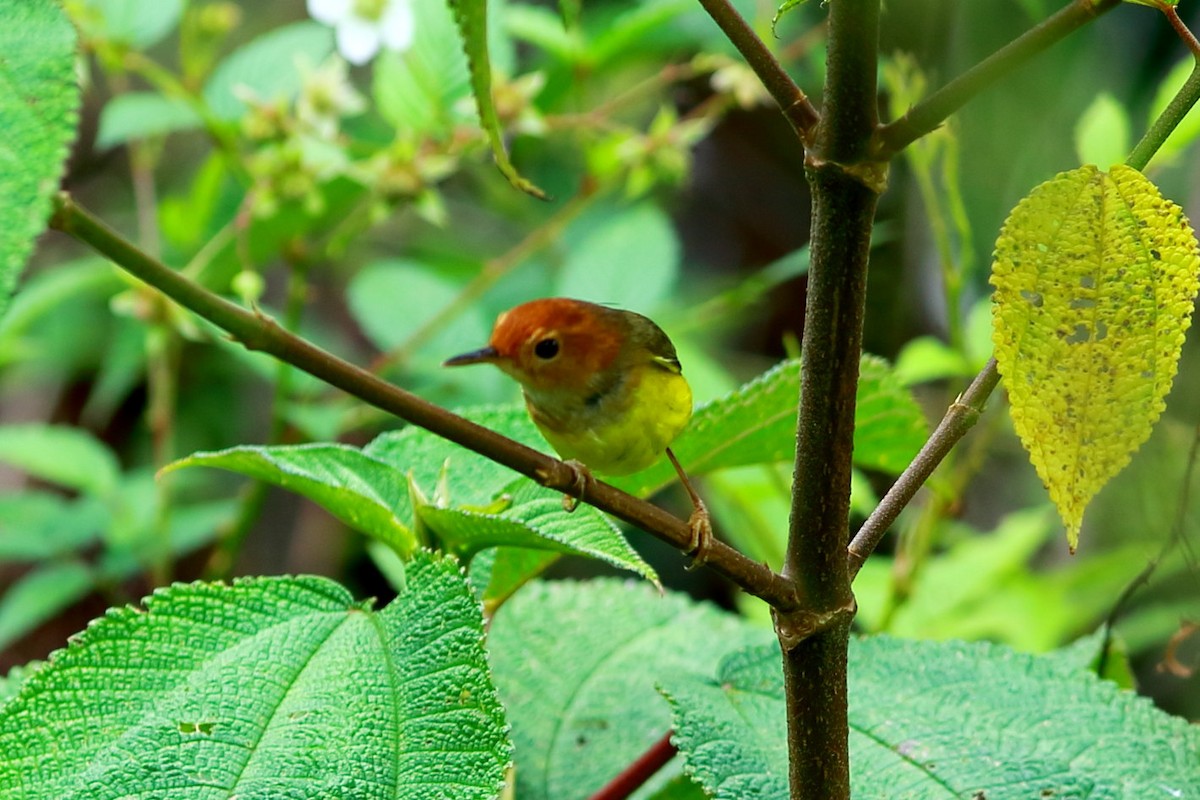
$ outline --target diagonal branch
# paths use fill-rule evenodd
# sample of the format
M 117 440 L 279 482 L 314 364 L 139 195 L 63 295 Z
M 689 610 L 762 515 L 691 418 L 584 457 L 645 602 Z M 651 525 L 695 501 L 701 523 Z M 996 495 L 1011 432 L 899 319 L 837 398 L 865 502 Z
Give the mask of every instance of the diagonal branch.
M 999 79 L 1086 23 L 1117 6 L 1122 0 L 1074 0 L 1069 5 L 1027 31 L 914 106 L 902 117 L 880 127 L 876 135 L 875 152 L 878 159 L 886 161 L 915 140 L 935 129 L 948 117 L 976 95 Z
M 953 448 L 975 424 L 988 398 L 999 382 L 999 375 L 995 359 L 991 359 L 966 390 L 951 405 L 936 429 L 919 453 L 890 489 L 856 534 L 847 549 L 851 579 L 856 575 L 869 555 L 877 546 L 891 525 Z
M 743 56 L 776 102 L 785 116 L 806 144 L 810 141 L 812 131 L 820 120 L 820 115 L 807 96 L 789 76 L 761 39 L 750 27 L 728 0 L 700 0 L 701 4 Z
M 249 349 L 268 353 L 360 399 L 508 467 L 552 489 L 573 495 L 686 552 L 693 548 L 689 524 L 654 505 L 597 480 L 588 482 L 586 498 L 580 496 L 582 488 L 576 484 L 573 469 L 559 460 L 514 441 L 437 406 L 323 350 L 282 328 L 267 316 L 238 307 L 149 256 L 73 201 L 65 191 L 55 197 L 51 227 L 72 235 L 112 260 L 118 265 L 233 336 Z M 795 587 L 770 569 L 725 544 L 714 540 L 707 552 L 705 565 L 776 608 L 789 612 L 797 606 Z

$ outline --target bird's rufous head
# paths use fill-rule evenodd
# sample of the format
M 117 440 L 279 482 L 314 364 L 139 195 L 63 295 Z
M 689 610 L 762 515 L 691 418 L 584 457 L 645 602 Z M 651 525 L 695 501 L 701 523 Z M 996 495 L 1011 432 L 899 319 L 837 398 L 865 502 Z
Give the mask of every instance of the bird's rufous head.
M 547 298 L 527 302 L 500 314 L 496 321 L 488 346 L 447 360 L 445 366 L 485 363 L 493 363 L 525 386 L 539 390 L 559 389 L 585 391 L 595 374 L 611 367 L 619 354 L 626 334 L 621 325 L 621 312 L 588 302 L 564 298 Z

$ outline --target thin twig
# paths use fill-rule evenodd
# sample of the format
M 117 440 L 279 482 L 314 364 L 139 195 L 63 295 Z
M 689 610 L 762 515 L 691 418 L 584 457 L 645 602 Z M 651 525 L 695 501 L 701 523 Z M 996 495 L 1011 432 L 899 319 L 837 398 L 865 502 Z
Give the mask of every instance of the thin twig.
M 521 473 L 554 490 L 580 497 L 583 488 L 577 484 L 573 467 L 439 407 L 321 349 L 306 340 L 289 333 L 264 314 L 250 312 L 204 288 L 152 258 L 75 203 L 68 193 L 62 192 L 55 197 L 51 227 L 71 235 L 89 245 L 122 268 L 225 331 L 249 349 L 268 353 L 370 404 Z M 655 536 L 684 552 L 690 548 L 692 536 L 688 523 L 655 506 L 596 479 L 587 485 L 584 501 Z M 713 541 L 704 565 L 785 613 L 798 607 L 798 598 L 791 582 L 722 542 Z
M 1137 590 L 1146 585 L 1161 563 L 1179 543 L 1184 541 L 1185 525 L 1189 503 L 1190 489 L 1197 461 L 1200 454 L 1200 424 L 1195 430 L 1190 449 L 1171 531 L 1157 553 L 1124 588 L 1112 607 L 1104 622 L 1104 636 L 1096 670 L 1097 674 L 1103 676 L 1106 668 L 1115 625 L 1118 619 L 1124 612 Z
M 990 359 L 985 367 L 949 408 L 936 429 L 913 461 L 892 486 L 879 504 L 855 535 L 847 550 L 850 573 L 852 578 L 858 573 L 866 559 L 874 550 L 891 525 L 961 438 L 974 426 L 988 398 L 999 382 L 999 375 L 995 359 Z
M 913 107 L 902 117 L 880 127 L 876 137 L 875 153 L 878 160 L 888 160 L 909 144 L 939 126 L 948 117 L 976 95 L 999 79 L 1086 23 L 1120 4 L 1120 0 L 1074 0 L 1071 4 L 1021 35 L 957 77 Z
M 790 77 L 762 40 L 750 27 L 728 0 L 700 0 L 701 4 L 746 60 L 804 142 L 809 142 L 813 130 L 820 120 L 820 115 L 806 95 Z
M 1178 16 L 1173 7 L 1162 9 L 1180 36 L 1192 51 L 1196 58 L 1196 64 L 1184 84 L 1154 121 L 1126 160 L 1126 165 L 1142 171 L 1154 155 L 1187 114 L 1200 96 L 1200 49 L 1200 43 Z
M 679 752 L 671 740 L 672 731 L 668 731 L 634 762 L 596 793 L 591 796 L 590 800 L 624 800 L 640 787 L 672 759 Z
M 1164 4 L 1159 8 L 1167 17 L 1169 22 L 1197 60 L 1200 61 L 1200 42 L 1179 16 L 1175 5 Z

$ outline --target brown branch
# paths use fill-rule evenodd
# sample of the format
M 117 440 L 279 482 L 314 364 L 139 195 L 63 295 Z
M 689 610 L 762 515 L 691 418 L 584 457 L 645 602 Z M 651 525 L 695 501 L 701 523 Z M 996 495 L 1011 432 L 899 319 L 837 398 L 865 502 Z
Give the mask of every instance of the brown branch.
M 966 390 L 951 405 L 936 429 L 918 454 L 889 490 L 882 500 L 855 535 L 847 550 L 851 579 L 856 576 L 866 559 L 874 550 L 892 524 L 949 453 L 975 424 L 988 398 L 998 383 L 999 377 L 995 360 L 991 359 Z
M 74 202 L 65 191 L 56 196 L 51 226 L 88 244 L 116 264 L 225 331 L 249 349 L 268 353 L 366 402 L 506 466 L 554 490 L 578 496 L 582 488 L 575 484 L 575 471 L 561 461 L 512 440 L 439 407 L 321 349 L 286 330 L 261 313 L 250 312 L 218 296 L 142 252 L 131 243 Z M 688 523 L 651 504 L 597 480 L 588 483 L 584 501 L 627 522 L 686 552 L 692 545 Z M 791 610 L 798 603 L 791 583 L 722 542 L 712 541 L 705 565 L 776 608 Z
M 813 132 L 820 120 L 820 115 L 807 96 L 790 77 L 762 40 L 750 27 L 728 0 L 700 0 L 701 4 L 743 56 L 776 102 L 803 142 L 808 143 Z
M 948 117 L 976 95 L 1002 77 L 1085 24 L 1120 4 L 1120 0 L 1074 0 L 1069 5 L 1019 36 L 914 106 L 902 117 L 878 128 L 874 150 L 880 160 L 888 160 L 909 144 L 939 126 Z
M 811 258 L 802 344 L 802 370 L 789 533 L 783 575 L 796 582 L 803 609 L 792 614 L 774 613 L 775 628 L 782 647 L 789 762 L 789 785 L 791 800 L 846 800 L 850 797 L 847 694 L 847 653 L 850 627 L 855 611 L 846 558 L 855 407 L 865 309 L 867 266 L 876 201 L 883 186 L 883 166 L 870 160 L 868 145 L 877 126 L 877 92 L 879 0 L 835 0 L 829 6 L 829 31 L 824 111 L 806 158 L 812 197 Z

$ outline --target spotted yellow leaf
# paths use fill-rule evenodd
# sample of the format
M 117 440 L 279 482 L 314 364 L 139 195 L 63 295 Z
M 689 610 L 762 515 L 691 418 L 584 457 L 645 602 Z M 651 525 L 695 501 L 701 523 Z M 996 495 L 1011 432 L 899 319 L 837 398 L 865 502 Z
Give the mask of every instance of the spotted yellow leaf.
M 1127 462 L 1152 431 L 1172 382 L 1197 291 L 1200 259 L 1196 238 L 1181 208 L 1167 199 L 1136 169 L 1116 165 L 1108 174 L 1091 165 L 1062 173 L 1034 189 L 1010 214 L 996 243 L 992 276 L 995 355 L 1009 394 L 1014 425 L 1067 528 L 1069 546 L 1075 550 L 1086 504 Z

